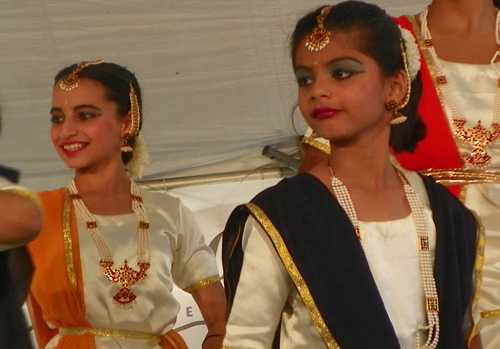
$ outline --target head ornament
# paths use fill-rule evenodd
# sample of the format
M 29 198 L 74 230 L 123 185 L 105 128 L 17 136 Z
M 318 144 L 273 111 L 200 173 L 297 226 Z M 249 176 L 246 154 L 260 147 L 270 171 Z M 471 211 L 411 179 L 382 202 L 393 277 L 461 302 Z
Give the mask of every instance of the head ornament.
M 78 87 L 78 83 L 80 79 L 79 75 L 82 70 L 89 66 L 97 65 L 105 63 L 105 61 L 101 60 L 96 60 L 98 61 L 86 62 L 82 62 L 78 64 L 76 68 L 69 74 L 64 78 L 62 80 L 60 84 L 59 85 L 61 89 L 66 91 L 70 91 L 75 88 Z
M 326 30 L 323 24 L 327 16 L 333 7 L 327 6 L 323 7 L 319 15 L 316 17 L 318 25 L 312 30 L 312 32 L 307 35 L 306 40 L 305 46 L 307 47 L 309 51 L 320 51 L 328 45 L 330 41 L 330 32 Z

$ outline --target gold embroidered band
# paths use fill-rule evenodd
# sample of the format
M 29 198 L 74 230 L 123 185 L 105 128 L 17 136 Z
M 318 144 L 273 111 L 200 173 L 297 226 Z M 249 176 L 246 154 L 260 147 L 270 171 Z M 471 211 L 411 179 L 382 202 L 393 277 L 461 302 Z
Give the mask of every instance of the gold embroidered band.
M 33 192 L 27 190 L 15 189 L 8 189 L 4 191 L 6 191 L 12 194 L 29 200 L 35 204 L 40 208 L 42 208 L 42 206 L 39 198 L 37 194 Z
M 62 80 L 59 86 L 60 86 L 61 89 L 66 91 L 70 91 L 75 88 L 78 87 L 78 83 L 80 79 L 79 74 L 82 70 L 89 66 L 102 64 L 106 61 L 100 60 L 97 61 L 87 62 L 83 62 L 79 63 L 75 69 L 68 75 L 64 78 Z
M 157 339 L 158 344 L 161 340 L 160 336 L 152 333 L 140 331 L 124 330 L 115 329 L 99 328 L 73 327 L 68 328 L 59 328 L 59 334 L 63 336 L 76 336 L 90 334 L 94 336 L 121 339 L 133 339 L 146 340 Z
M 326 30 L 323 24 L 327 16 L 333 7 L 327 6 L 323 7 L 320 13 L 317 17 L 317 25 L 306 37 L 306 41 L 305 45 L 309 51 L 320 51 L 328 45 L 330 41 L 330 32 Z
M 302 300 L 310 316 L 312 321 L 322 338 L 328 349 L 340 349 L 340 347 L 334 338 L 329 329 L 326 325 L 318 309 L 306 283 L 288 251 L 286 245 L 278 231 L 263 211 L 257 205 L 250 203 L 246 204 L 252 215 L 268 235 L 276 250 L 287 272 L 294 284 L 296 289 Z
M 429 176 L 435 179 L 439 183 L 446 186 L 475 184 L 484 183 L 500 183 L 500 172 L 491 170 L 456 169 L 429 169 L 427 170 L 419 171 L 419 173 L 425 176 Z
M 496 309 L 498 310 L 489 311 L 485 311 L 481 312 L 481 318 L 486 319 L 496 318 L 500 318 L 500 309 Z
M 70 227 L 71 201 L 69 190 L 65 189 L 64 205 L 63 210 L 63 237 L 65 249 L 65 254 L 66 266 L 68 277 L 73 288 L 76 289 L 77 286 L 75 269 L 74 265 L 72 243 Z
M 199 289 L 217 282 L 221 280 L 221 278 L 219 275 L 215 275 L 210 277 L 203 280 L 197 282 L 185 288 L 184 291 L 191 293 Z
M 474 325 L 470 332 L 468 341 L 470 345 L 470 343 L 474 337 L 480 333 L 481 327 L 481 321 L 475 321 L 474 314 L 476 314 L 477 306 L 480 298 L 481 288 L 483 280 L 483 269 L 485 253 L 485 244 L 486 240 L 485 235 L 485 230 L 480 217 L 473 211 L 472 212 L 476 219 L 478 226 L 478 233 L 477 250 L 474 271 L 475 284 L 475 288 L 474 297 L 472 302 L 470 314 L 469 314 L 471 323 Z M 500 308 L 499 313 L 500 315 Z

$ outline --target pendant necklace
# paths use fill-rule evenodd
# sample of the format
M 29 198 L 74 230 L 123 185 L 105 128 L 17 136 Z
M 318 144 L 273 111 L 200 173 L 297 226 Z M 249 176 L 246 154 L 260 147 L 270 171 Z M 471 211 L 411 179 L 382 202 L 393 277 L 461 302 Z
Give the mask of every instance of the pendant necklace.
M 439 326 L 439 303 L 436 285 L 433 273 L 432 257 L 431 257 L 427 223 L 423 207 L 417 195 L 405 177 L 397 170 L 399 178 L 403 181 L 405 194 L 411 210 L 416 230 L 418 240 L 419 256 L 419 261 L 424 294 L 424 307 L 426 312 L 427 322 L 427 326 L 418 326 L 416 338 L 416 349 L 432 349 L 437 347 L 439 340 L 440 327 Z M 361 241 L 361 237 L 359 227 L 359 223 L 354 205 L 346 186 L 334 174 L 332 167 L 328 161 L 328 167 L 330 174 L 331 186 L 335 197 L 348 216 L 354 228 L 357 238 Z M 427 331 L 427 340 L 423 345 L 421 344 L 420 331 Z
M 139 220 L 137 232 L 138 239 L 137 252 L 137 263 L 139 271 L 135 270 L 127 265 L 127 260 L 124 261 L 124 265 L 117 269 L 112 269 L 114 262 L 112 254 L 102 235 L 99 231 L 95 217 L 90 213 L 76 187 L 73 179 L 69 184 L 68 187 L 72 201 L 76 209 L 86 222 L 87 230 L 92 237 L 96 245 L 100 255 L 100 265 L 104 269 L 103 274 L 111 283 L 116 283 L 121 286 L 119 291 L 112 297 L 115 303 L 125 308 L 131 307 L 135 301 L 137 297 L 133 292 L 130 287 L 145 279 L 147 275 L 146 272 L 150 266 L 151 250 L 149 236 L 149 220 L 140 195 L 139 189 L 135 183 L 131 181 L 132 208 Z
M 495 98 L 494 115 L 492 122 L 492 132 L 481 125 L 481 120 L 473 127 L 469 129 L 465 128 L 466 119 L 462 110 L 457 100 L 449 86 L 441 63 L 438 58 L 428 26 L 427 20 L 429 7 L 427 7 L 420 15 L 421 31 L 425 44 L 425 48 L 429 53 L 434 63 L 436 72 L 435 83 L 444 98 L 450 106 L 452 123 L 456 127 L 455 135 L 473 147 L 472 152 L 465 160 L 467 166 L 475 166 L 483 167 L 489 165 L 491 158 L 487 151 L 487 147 L 500 139 L 500 72 L 494 63 L 499 56 L 500 46 L 499 28 L 500 20 L 500 11 L 497 11 L 495 30 L 496 44 L 496 50 L 490 62 L 492 68 L 497 76 L 497 90 Z

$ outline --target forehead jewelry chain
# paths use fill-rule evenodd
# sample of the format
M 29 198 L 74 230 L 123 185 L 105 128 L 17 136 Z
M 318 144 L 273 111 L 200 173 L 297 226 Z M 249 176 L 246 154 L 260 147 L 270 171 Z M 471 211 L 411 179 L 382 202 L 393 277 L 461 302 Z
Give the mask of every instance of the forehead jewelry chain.
M 78 83 L 80 79 L 79 75 L 81 71 L 90 66 L 102 64 L 107 62 L 101 60 L 97 60 L 99 61 L 86 62 L 82 62 L 77 65 L 77 67 L 75 67 L 73 71 L 64 78 L 62 80 L 59 86 L 62 90 L 66 91 L 70 91 L 77 87 L 78 87 Z
M 101 258 L 100 265 L 104 270 L 103 274 L 110 282 L 119 284 L 121 288 L 113 297 L 114 302 L 126 308 L 132 306 L 137 297 L 132 291 L 130 287 L 145 279 L 147 275 L 146 272 L 150 266 L 150 260 L 151 250 L 149 236 L 149 220 L 140 195 L 139 189 L 135 183 L 131 181 L 132 208 L 139 220 L 138 229 L 137 264 L 140 270 L 137 271 L 128 266 L 126 259 L 124 265 L 117 269 L 112 269 L 114 262 L 111 252 L 103 237 L 98 229 L 95 217 L 90 212 L 84 203 L 79 193 L 73 179 L 68 186 L 72 200 L 78 213 L 85 219 L 88 233 L 92 236 L 99 252 Z
M 498 77 L 497 84 L 497 90 L 495 99 L 494 114 L 492 122 L 492 132 L 481 125 L 481 120 L 473 127 L 469 129 L 465 128 L 466 119 L 457 99 L 449 87 L 442 65 L 438 58 L 428 26 L 427 19 L 429 6 L 420 14 L 421 28 L 421 32 L 425 42 L 425 48 L 430 54 L 434 63 L 436 72 L 435 83 L 441 92 L 443 97 L 449 104 L 451 111 L 452 124 L 456 127 L 455 135 L 472 146 L 472 152 L 465 160 L 467 166 L 486 167 L 491 161 L 491 157 L 487 152 L 487 147 L 492 143 L 497 142 L 500 138 L 500 72 L 494 63 L 499 56 L 500 44 L 499 30 L 500 12 L 497 10 L 496 24 L 495 28 L 496 46 L 496 50 L 490 62 L 492 68 Z
M 436 285 L 433 274 L 432 259 L 430 251 L 427 222 L 423 207 L 417 195 L 405 177 L 398 170 L 398 175 L 404 185 L 405 194 L 411 210 L 417 234 L 419 253 L 419 258 L 421 275 L 424 293 L 424 303 L 427 319 L 427 325 L 418 326 L 416 340 L 416 349 L 432 349 L 437 347 L 439 340 L 440 327 L 439 326 L 439 303 Z M 337 200 L 347 214 L 351 222 L 354 227 L 356 235 L 361 242 L 359 223 L 354 205 L 347 189 L 343 182 L 334 175 L 333 170 L 328 161 L 332 189 Z M 422 346 L 421 342 L 421 335 L 420 331 L 427 331 L 427 340 Z
M 320 13 L 317 17 L 317 25 L 306 37 L 306 41 L 305 45 L 309 51 L 320 51 L 328 45 L 330 41 L 330 32 L 326 30 L 323 23 L 328 15 L 332 8 L 331 6 L 323 7 Z

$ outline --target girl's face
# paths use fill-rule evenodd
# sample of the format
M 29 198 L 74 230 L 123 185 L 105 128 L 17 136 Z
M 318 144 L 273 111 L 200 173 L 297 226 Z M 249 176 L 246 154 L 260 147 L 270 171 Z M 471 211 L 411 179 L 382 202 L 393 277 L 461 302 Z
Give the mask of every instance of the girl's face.
M 82 78 L 79 82 L 77 87 L 69 91 L 62 90 L 59 86 L 59 81 L 55 85 L 53 91 L 52 107 L 50 112 L 52 125 L 50 134 L 52 142 L 58 154 L 68 167 L 81 171 L 97 171 L 114 163 L 121 164 L 121 153 L 120 148 L 123 144 L 123 137 L 130 126 L 130 117 L 121 117 L 118 113 L 116 103 L 106 98 L 106 88 L 100 83 L 94 80 Z
M 400 83 L 406 84 L 402 73 L 393 78 L 385 77 L 376 61 L 358 50 L 353 44 L 353 39 L 346 34 L 332 32 L 329 43 L 323 50 L 316 52 L 310 52 L 305 46 L 305 38 L 298 46 L 295 58 L 295 73 L 298 84 L 298 102 L 299 108 L 308 125 L 320 136 L 338 144 L 349 144 L 354 141 L 368 137 L 373 137 L 382 133 L 388 137 L 390 130 L 389 122 L 392 112 L 385 107 L 386 102 L 392 99 L 398 102 L 403 98 L 404 94 L 400 96 L 397 91 L 405 88 Z

